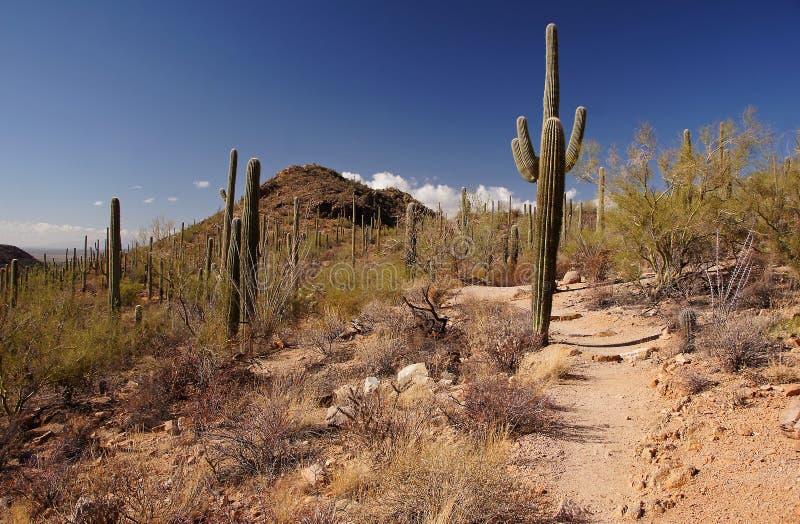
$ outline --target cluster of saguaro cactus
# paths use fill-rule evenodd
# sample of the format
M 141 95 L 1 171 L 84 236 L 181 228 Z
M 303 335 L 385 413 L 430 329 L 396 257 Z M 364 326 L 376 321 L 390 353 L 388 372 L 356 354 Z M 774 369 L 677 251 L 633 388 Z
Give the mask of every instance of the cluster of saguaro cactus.
M 238 331 L 240 316 L 240 298 L 241 292 L 240 267 L 240 258 L 242 234 L 241 220 L 237 217 L 231 221 L 231 233 L 226 260 L 226 271 L 229 281 L 229 288 L 227 296 L 226 312 L 227 314 L 227 333 L 229 337 L 233 337 Z
M 546 29 L 546 71 L 543 104 L 543 113 L 540 157 L 536 156 L 528 130 L 527 119 L 522 116 L 517 119 L 517 137 L 511 143 L 512 153 L 518 170 L 523 178 L 532 183 L 538 183 L 537 200 L 538 215 L 536 221 L 534 240 L 534 258 L 532 282 L 532 296 L 533 330 L 547 343 L 555 278 L 556 262 L 561 226 L 565 179 L 565 175 L 577 162 L 583 138 L 586 115 L 584 107 L 578 107 L 575 114 L 575 120 L 568 147 L 565 143 L 564 131 L 559 116 L 559 97 L 558 38 L 556 24 L 549 24 Z

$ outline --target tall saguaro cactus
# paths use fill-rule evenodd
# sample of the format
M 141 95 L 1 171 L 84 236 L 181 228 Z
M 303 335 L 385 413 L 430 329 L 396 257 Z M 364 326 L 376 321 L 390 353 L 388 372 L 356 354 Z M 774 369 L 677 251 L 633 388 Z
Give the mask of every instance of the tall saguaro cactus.
M 601 166 L 599 169 L 598 182 L 598 186 L 596 218 L 596 223 L 595 227 L 597 232 L 604 232 L 605 210 L 605 169 Z
M 249 322 L 255 311 L 255 303 L 257 296 L 257 285 L 259 226 L 259 202 L 260 174 L 261 168 L 259 159 L 251 158 L 247 164 L 242 222 L 241 257 L 240 267 L 243 304 L 241 314 L 244 322 Z
M 118 314 L 121 306 L 121 298 L 120 283 L 122 270 L 121 267 L 121 243 L 120 220 L 120 204 L 118 198 L 114 197 L 110 202 L 109 246 L 108 263 L 109 299 L 109 303 L 112 313 Z
M 10 290 L 10 306 L 14 308 L 17 304 L 19 288 L 19 265 L 17 259 L 12 259 L 10 265 L 10 280 L 9 284 Z
M 294 196 L 293 203 L 293 212 L 292 233 L 291 256 L 291 262 L 292 268 L 296 269 L 299 263 L 300 241 L 301 243 L 299 227 L 300 217 L 299 209 L 300 211 L 299 198 Z
M 240 320 L 240 299 L 241 291 L 240 268 L 240 251 L 242 232 L 241 221 L 238 217 L 231 220 L 231 234 L 228 252 L 226 257 L 227 263 L 226 270 L 228 281 L 227 308 L 226 306 L 227 320 L 227 334 L 230 339 L 237 334 Z
M 233 214 L 235 193 L 235 186 L 238 156 L 238 151 L 234 148 L 230 152 L 229 170 L 227 190 L 220 190 L 220 196 L 225 202 L 225 209 L 223 221 L 223 233 L 221 249 L 222 259 L 222 266 L 226 268 L 226 260 L 231 233 L 231 222 L 233 218 Z M 182 223 L 181 238 L 181 249 L 183 245 L 183 225 Z
M 406 218 L 405 243 L 405 263 L 410 267 L 415 265 L 417 257 L 417 230 L 416 211 L 414 202 L 407 203 Z
M 518 171 L 525 180 L 539 184 L 537 195 L 537 212 L 534 240 L 534 259 L 532 281 L 532 296 L 533 330 L 542 337 L 543 343 L 547 343 L 554 286 L 557 254 L 562 220 L 565 174 L 573 168 L 579 157 L 585 127 L 586 109 L 579 106 L 575 113 L 575 120 L 568 147 L 565 143 L 564 131 L 559 116 L 559 96 L 558 39 L 556 25 L 551 23 L 546 27 L 546 70 L 543 103 L 543 114 L 540 147 L 540 157 L 536 156 L 530 137 L 526 117 L 520 116 L 517 120 L 517 137 L 511 141 L 512 152 Z

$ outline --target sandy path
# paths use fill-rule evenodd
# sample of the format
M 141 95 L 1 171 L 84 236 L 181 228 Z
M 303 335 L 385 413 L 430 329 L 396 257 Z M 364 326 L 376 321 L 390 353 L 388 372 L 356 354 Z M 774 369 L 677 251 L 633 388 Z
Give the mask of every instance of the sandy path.
M 636 453 L 637 446 L 659 423 L 659 413 L 667 404 L 648 384 L 651 373 L 642 372 L 654 365 L 650 361 L 598 362 L 591 360 L 591 354 L 609 355 L 625 353 L 660 345 L 659 340 L 628 345 L 632 341 L 659 335 L 662 329 L 654 320 L 636 315 L 620 308 L 590 312 L 582 303 L 584 292 L 580 289 L 555 294 L 553 316 L 581 315 L 579 319 L 554 321 L 551 326 L 552 342 L 567 342 L 581 350 L 584 354 L 575 358 L 571 376 L 552 387 L 549 392 L 560 410 L 557 424 L 544 434 L 529 435 L 520 440 L 516 447 L 516 462 L 522 472 L 558 500 L 564 500 L 583 510 L 583 517 L 592 522 L 614 522 L 624 520 L 618 509 L 624 505 L 634 507 L 640 496 L 630 481 L 642 472 L 643 466 Z M 525 286 L 510 288 L 470 287 L 463 288 L 457 300 L 471 298 L 505 301 L 523 308 L 531 307 Z

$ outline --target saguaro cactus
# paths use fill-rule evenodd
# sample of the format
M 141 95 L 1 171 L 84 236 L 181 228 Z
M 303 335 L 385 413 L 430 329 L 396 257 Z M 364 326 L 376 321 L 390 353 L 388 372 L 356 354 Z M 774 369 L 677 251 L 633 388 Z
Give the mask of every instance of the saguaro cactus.
M 417 227 L 415 206 L 414 202 L 410 202 L 407 204 L 406 217 L 405 246 L 405 264 L 412 267 L 416 262 L 417 256 Z
M 260 161 L 252 157 L 247 164 L 242 222 L 241 257 L 241 282 L 243 302 L 242 316 L 243 322 L 248 322 L 254 316 L 257 293 L 259 222 Z
M 136 305 L 134 311 L 135 324 L 139 325 L 142 321 L 143 315 L 143 310 L 141 305 Z
M 519 229 L 517 223 L 511 226 L 510 232 L 507 264 L 513 272 L 518 262 L 519 248 Z
M 299 198 L 294 196 L 293 203 L 293 213 L 291 255 L 291 260 L 292 268 L 297 268 L 299 261 L 299 248 L 301 240 L 299 230 L 299 224 L 300 220 L 299 215 Z
M 227 310 L 227 333 L 229 338 L 235 336 L 238 331 L 240 316 L 240 295 L 241 291 L 240 270 L 240 251 L 242 231 L 240 218 L 234 218 L 231 223 L 231 234 L 228 253 L 226 258 L 227 262 L 226 271 L 228 279 Z
M 229 170 L 227 190 L 220 190 L 220 196 L 225 202 L 225 209 L 223 221 L 223 232 L 221 250 L 223 267 L 226 267 L 226 260 L 231 233 L 231 222 L 233 218 L 233 214 L 235 193 L 235 186 L 238 156 L 237 149 L 231 149 L 230 153 Z M 181 248 L 183 245 L 183 225 L 182 223 L 181 238 Z
M 12 259 L 10 266 L 10 303 L 11 307 L 15 307 L 17 303 L 18 298 L 19 284 L 19 274 L 18 259 Z
M 118 198 L 114 197 L 110 202 L 109 248 L 108 261 L 109 303 L 112 313 L 118 314 L 121 306 L 121 300 L 120 283 L 122 270 L 121 265 L 121 243 L 120 220 L 120 204 Z
M 534 239 L 534 259 L 532 281 L 532 295 L 533 331 L 541 336 L 543 343 L 547 343 L 555 277 L 556 261 L 562 219 L 565 175 L 577 162 L 581 148 L 587 111 L 582 107 L 577 108 L 569 145 L 565 144 L 564 132 L 559 115 L 559 95 L 558 41 L 556 24 L 549 24 L 546 29 L 546 71 L 543 102 L 543 120 L 540 146 L 541 157 L 536 156 L 530 137 L 526 117 L 520 116 L 517 120 L 517 137 L 511 143 L 512 152 L 518 170 L 523 178 L 532 183 L 538 183 L 536 225 Z
M 461 224 L 462 234 L 466 234 L 468 233 L 470 213 L 470 205 L 468 197 L 467 188 L 462 186 L 461 191 Z

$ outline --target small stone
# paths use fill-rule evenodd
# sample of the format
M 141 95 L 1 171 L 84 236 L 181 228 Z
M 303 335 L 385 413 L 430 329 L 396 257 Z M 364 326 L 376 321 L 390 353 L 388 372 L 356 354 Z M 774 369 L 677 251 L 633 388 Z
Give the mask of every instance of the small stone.
M 447 371 L 445 371 L 440 374 L 440 379 L 443 380 L 448 380 L 452 382 L 450 383 L 455 383 L 457 377 L 454 373 Z
M 786 397 L 791 397 L 800 395 L 800 384 L 790 384 L 782 386 L 782 388 Z
M 377 390 L 380 384 L 380 380 L 376 377 L 366 377 L 364 384 L 364 389 L 363 387 L 364 394 L 369 394 L 374 391 Z
M 748 437 L 754 435 L 753 429 L 749 426 L 745 425 L 740 425 L 742 426 L 737 427 L 737 434 Z
M 623 361 L 622 356 L 618 354 L 608 355 L 600 355 L 596 354 L 592 356 L 592 360 L 599 362 L 614 362 L 619 363 Z
M 429 376 L 427 368 L 424 363 L 416 363 L 405 367 L 397 373 L 397 379 L 398 387 L 403 387 L 409 384 L 413 380 L 415 376 L 422 376 L 427 377 Z
M 567 271 L 561 281 L 561 285 L 569 285 L 576 284 L 581 282 L 581 276 L 578 271 L 570 270 L 572 271 Z
M 325 421 L 328 426 L 337 427 L 344 427 L 350 422 L 353 411 L 351 407 L 334 405 L 329 407 L 326 413 Z
M 683 353 L 677 355 L 672 359 L 677 363 L 683 365 L 691 363 L 692 361 L 690 357 Z

